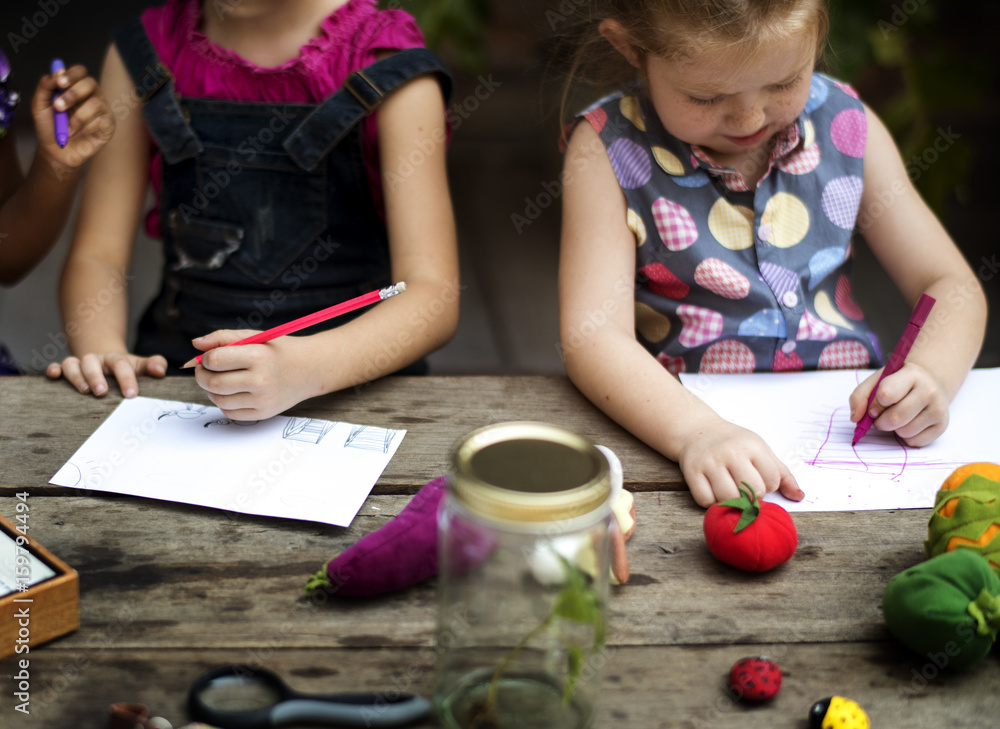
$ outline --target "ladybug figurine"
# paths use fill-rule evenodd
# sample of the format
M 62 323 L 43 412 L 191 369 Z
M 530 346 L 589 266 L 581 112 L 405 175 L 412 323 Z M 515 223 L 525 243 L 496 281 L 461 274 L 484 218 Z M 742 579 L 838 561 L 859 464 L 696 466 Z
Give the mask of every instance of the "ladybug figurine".
M 870 729 L 870 719 L 860 705 L 850 699 L 838 696 L 833 696 L 817 702 L 812 706 L 809 715 L 809 729 Z
M 782 681 L 782 674 L 778 665 L 773 661 L 763 657 L 748 657 L 738 661 L 732 666 L 729 676 L 729 687 L 732 694 L 736 699 L 755 702 L 764 702 L 773 699 L 780 690 Z

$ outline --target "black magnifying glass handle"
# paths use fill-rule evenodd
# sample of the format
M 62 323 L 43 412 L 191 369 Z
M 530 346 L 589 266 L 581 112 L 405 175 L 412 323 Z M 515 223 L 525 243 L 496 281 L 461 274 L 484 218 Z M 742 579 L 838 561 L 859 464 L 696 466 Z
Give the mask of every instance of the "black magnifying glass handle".
M 196 681 L 189 694 L 189 708 L 193 719 L 224 729 L 265 729 L 299 723 L 312 723 L 344 727 L 394 727 L 409 724 L 427 715 L 431 707 L 426 699 L 411 694 L 367 692 L 334 694 L 325 696 L 301 694 L 290 689 L 277 674 L 264 668 L 234 664 L 209 670 Z
M 271 726 L 276 727 L 309 722 L 346 727 L 398 727 L 411 723 L 427 715 L 431 708 L 430 703 L 422 697 L 404 694 L 395 695 L 390 702 L 384 694 L 372 693 L 338 694 L 320 697 L 295 694 L 293 698 L 273 707 L 270 712 Z

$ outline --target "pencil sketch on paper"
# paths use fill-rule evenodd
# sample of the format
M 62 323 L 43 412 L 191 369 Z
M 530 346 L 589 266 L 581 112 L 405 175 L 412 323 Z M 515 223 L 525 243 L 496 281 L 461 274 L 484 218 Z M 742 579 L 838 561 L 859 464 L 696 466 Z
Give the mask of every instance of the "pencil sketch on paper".
M 234 420 L 230 418 L 222 418 L 220 419 L 212 420 L 205 423 L 203 427 L 216 426 L 230 426 L 230 425 L 242 427 L 247 427 L 254 426 L 261 422 L 260 420 L 246 421 Z
M 360 425 L 353 425 L 345 443 L 345 448 L 354 448 L 385 453 L 389 452 L 393 438 L 397 431 L 377 427 Z
M 809 465 L 823 469 L 849 471 L 887 478 L 897 483 L 906 472 L 921 469 L 941 469 L 958 467 L 962 461 L 947 461 L 923 455 L 921 449 L 909 446 L 893 433 L 882 433 L 873 429 L 855 446 L 851 445 L 855 426 L 849 419 L 847 406 L 840 406 L 829 412 L 813 411 L 810 418 L 800 421 L 799 425 L 806 443 L 815 444 L 804 461 Z
M 138 397 L 124 400 L 49 482 L 54 484 L 178 502 L 250 514 L 317 521 L 342 527 L 350 524 L 407 432 L 310 418 L 277 416 L 256 422 L 231 420 L 217 407 Z M 345 437 L 351 438 L 351 447 L 345 447 Z
M 285 425 L 282 434 L 283 439 L 318 445 L 322 440 L 335 426 L 334 422 L 310 418 L 291 417 Z
M 161 420 L 165 417 L 177 417 L 184 420 L 192 420 L 201 417 L 208 410 L 208 406 L 191 404 L 186 404 L 183 408 L 165 409 L 158 415 L 157 420 Z

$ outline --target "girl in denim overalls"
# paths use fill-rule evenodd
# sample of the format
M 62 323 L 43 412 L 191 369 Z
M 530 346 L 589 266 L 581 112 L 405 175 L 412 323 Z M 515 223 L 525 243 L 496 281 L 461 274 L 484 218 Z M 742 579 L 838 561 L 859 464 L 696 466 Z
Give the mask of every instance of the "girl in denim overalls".
M 719 417 L 678 382 L 674 373 L 789 372 L 809 369 L 878 367 L 881 359 L 877 341 L 854 297 L 850 266 L 853 233 L 857 227 L 911 306 L 925 292 L 939 303 L 905 366 L 880 384 L 873 408 L 877 426 L 918 447 L 936 439 L 947 427 L 948 407 L 976 358 L 984 334 L 985 304 L 981 288 L 953 242 L 914 190 L 887 130 L 849 87 L 813 71 L 826 37 L 827 11 L 824 0 L 789 0 L 779 3 L 617 0 L 586 4 L 590 34 L 577 59 L 588 71 L 609 72 L 620 91 L 585 109 L 569 140 L 565 165 L 564 222 L 560 278 L 562 345 L 568 372 L 581 391 L 618 422 L 679 465 L 696 501 L 702 505 L 737 496 L 737 484 L 747 482 L 759 495 L 777 490 L 795 501 L 804 497 L 791 473 L 760 437 Z M 873 374 L 850 395 L 851 419 L 860 420 L 877 379 Z
M 161 376 L 178 371 L 201 350 L 208 352 L 193 372 L 213 402 L 235 420 L 256 420 L 280 413 L 304 399 L 361 383 L 409 367 L 450 338 L 457 323 L 457 249 L 444 165 L 446 130 L 444 103 L 451 82 L 440 60 L 426 49 L 411 17 L 400 11 L 378 11 L 373 0 L 317 0 L 238 2 L 175 0 L 116 30 L 102 81 L 119 121 L 119 135 L 90 170 L 76 239 L 62 279 L 63 313 L 73 356 L 62 363 L 62 373 L 81 391 L 103 396 L 111 373 L 127 397 L 138 393 L 137 375 Z M 135 348 L 126 349 L 124 278 L 148 176 L 157 194 L 157 206 L 147 217 L 147 230 L 164 238 L 163 285 L 141 320 Z M 294 336 L 259 345 L 220 346 L 381 287 L 406 280 L 408 291 L 347 321 L 343 317 Z

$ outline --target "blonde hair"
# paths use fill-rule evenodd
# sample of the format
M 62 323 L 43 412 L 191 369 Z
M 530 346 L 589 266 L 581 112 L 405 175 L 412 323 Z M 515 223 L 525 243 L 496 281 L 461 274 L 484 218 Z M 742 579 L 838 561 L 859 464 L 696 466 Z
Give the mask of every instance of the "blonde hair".
M 641 83 L 643 73 L 635 68 L 600 34 L 598 27 L 604 19 L 613 19 L 621 25 L 642 66 L 650 55 L 679 61 L 709 51 L 732 53 L 737 62 L 750 63 L 773 42 L 815 31 L 817 58 L 822 54 L 829 27 L 827 0 L 591 0 L 577 3 L 573 27 L 561 40 L 562 62 L 567 68 L 560 109 L 560 118 L 565 122 L 569 97 L 576 85 L 585 85 L 599 91 L 617 90 Z

